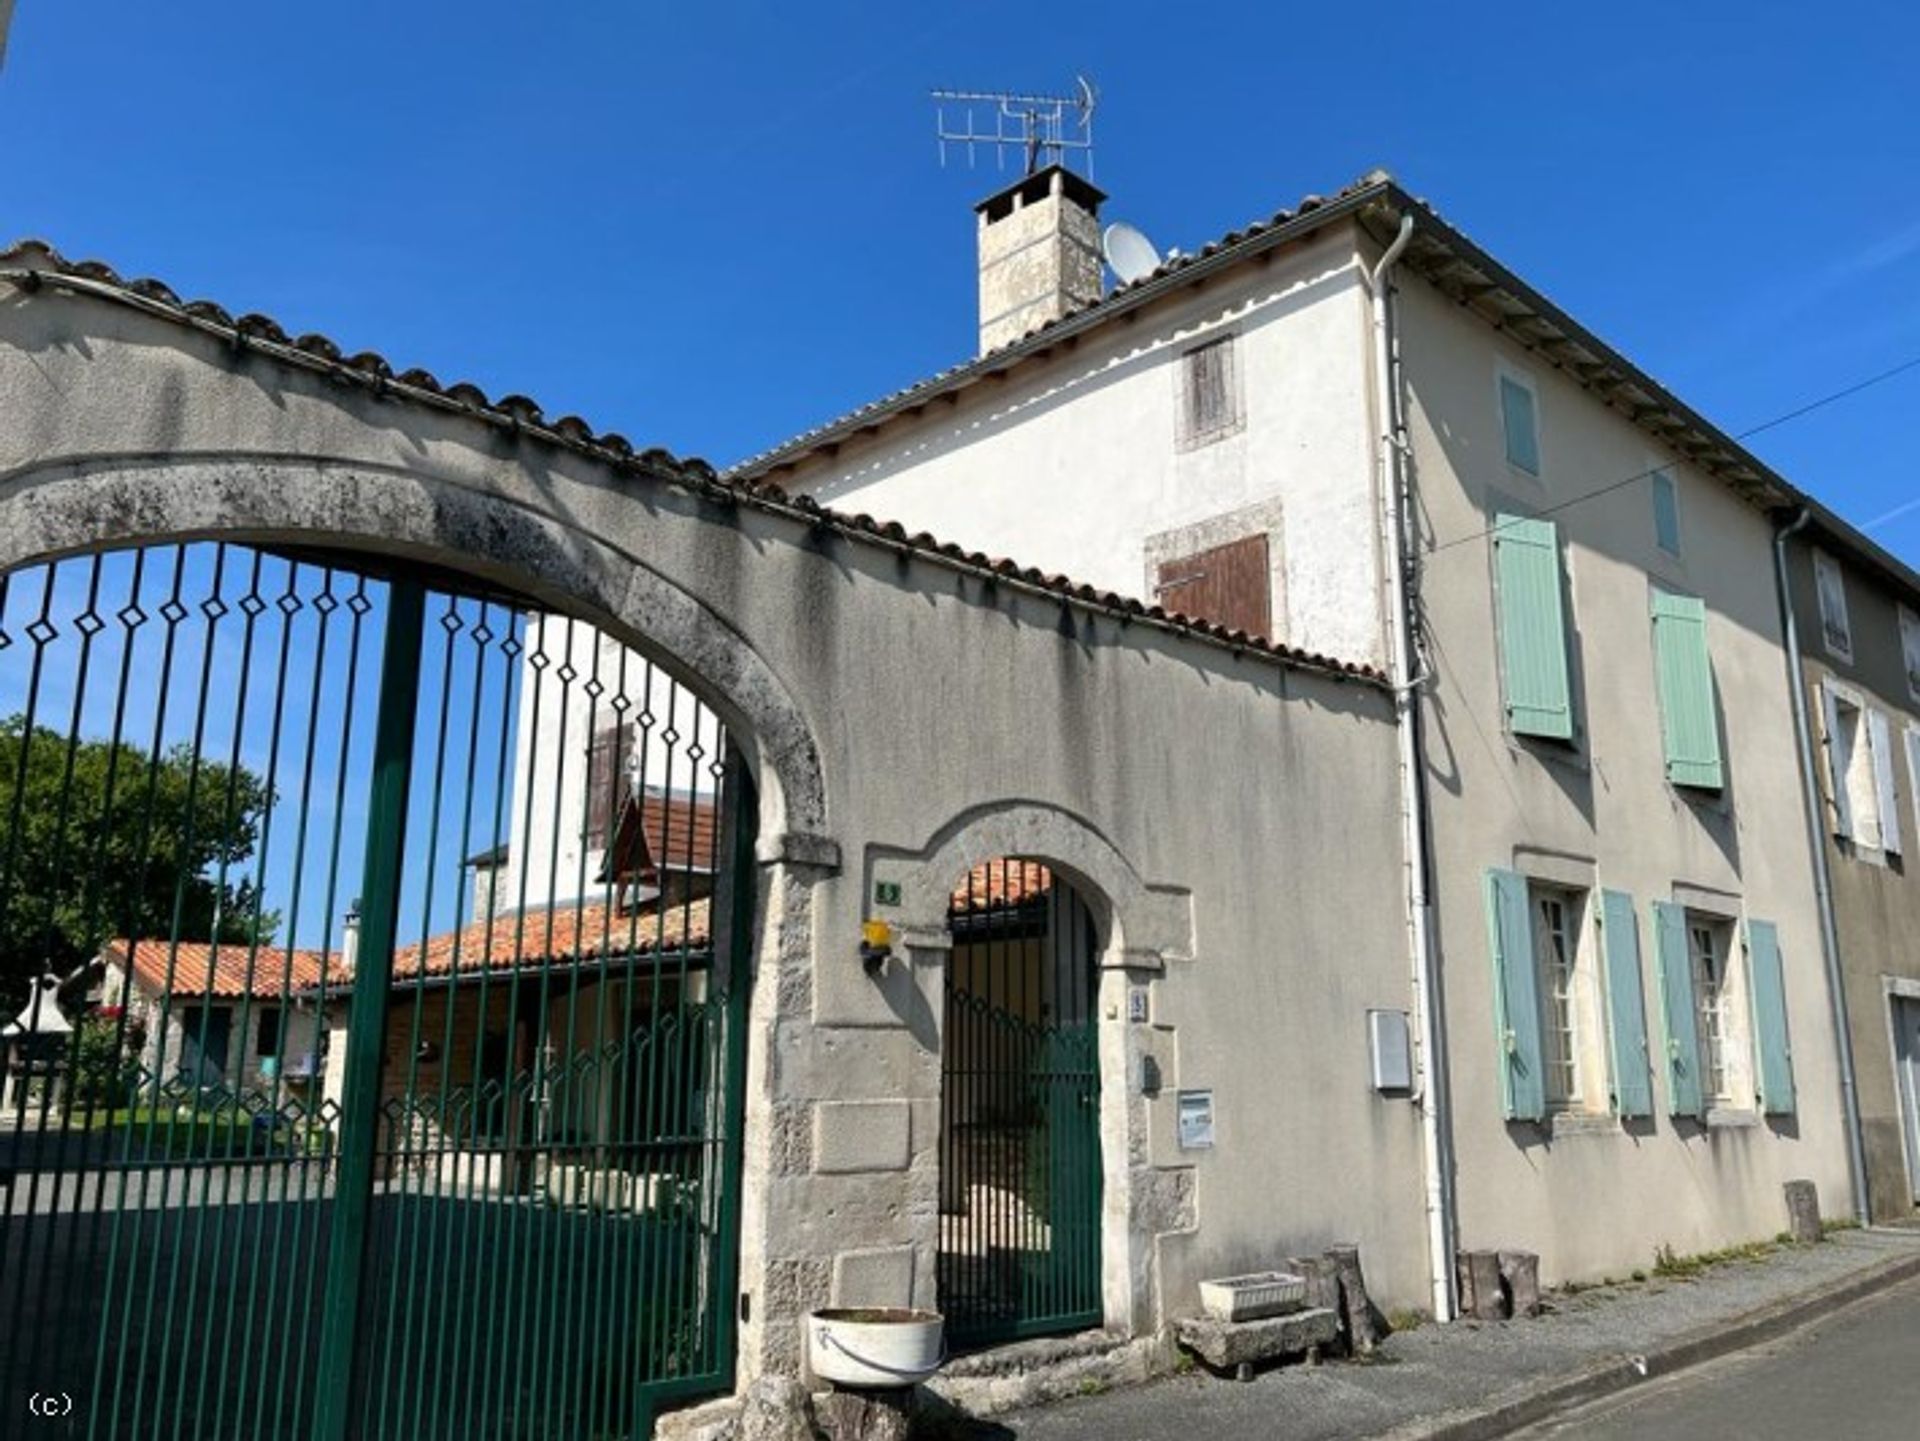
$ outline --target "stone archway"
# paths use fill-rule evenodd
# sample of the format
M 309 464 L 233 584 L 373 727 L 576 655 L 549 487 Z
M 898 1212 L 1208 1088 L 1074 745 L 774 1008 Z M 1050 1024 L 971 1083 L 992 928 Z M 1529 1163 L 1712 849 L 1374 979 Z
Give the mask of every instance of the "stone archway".
M 875 852 L 870 867 L 874 884 L 899 886 L 897 924 L 909 953 L 946 971 L 954 944 L 948 910 L 957 880 L 1004 856 L 1037 863 L 1059 875 L 1088 908 L 1098 940 L 1097 1037 L 1100 1083 L 1101 1245 L 1104 1325 L 1123 1334 L 1142 1335 L 1155 1325 L 1154 1237 L 1176 1225 L 1169 1218 L 1164 1178 L 1146 1162 L 1147 1108 L 1139 1082 L 1143 1050 L 1135 993 L 1144 992 L 1169 964 L 1192 956 L 1191 897 L 1181 890 L 1151 886 L 1099 830 L 1058 806 L 1005 800 L 976 807 L 939 829 L 918 853 Z M 1174 1210 L 1191 1212 L 1191 1194 Z
M 225 539 L 244 544 L 345 550 L 398 558 L 509 586 L 560 613 L 587 616 L 706 696 L 746 747 L 761 793 L 763 847 L 776 855 L 789 847 L 816 860 L 826 837 L 826 795 L 818 751 L 799 705 L 743 635 L 701 601 L 613 539 L 518 498 L 415 472 L 278 456 L 238 455 L 50 461 L 9 475 L 0 494 L 0 570 L 135 541 Z

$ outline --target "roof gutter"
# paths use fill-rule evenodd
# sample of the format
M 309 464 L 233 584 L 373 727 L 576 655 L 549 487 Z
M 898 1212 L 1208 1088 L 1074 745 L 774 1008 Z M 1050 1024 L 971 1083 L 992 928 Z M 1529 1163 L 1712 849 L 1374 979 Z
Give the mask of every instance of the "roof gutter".
M 1789 700 L 1799 758 L 1810 851 L 1812 856 L 1823 953 L 1840 1071 L 1842 1105 L 1855 1219 L 1863 1226 L 1871 1223 L 1871 1208 L 1848 1010 L 1838 938 L 1817 765 L 1803 695 L 1805 680 L 1786 556 L 1788 542 L 1813 521 L 1813 511 L 1803 504 L 1790 522 L 1776 528 L 1773 542 L 1775 578 L 1786 657 Z

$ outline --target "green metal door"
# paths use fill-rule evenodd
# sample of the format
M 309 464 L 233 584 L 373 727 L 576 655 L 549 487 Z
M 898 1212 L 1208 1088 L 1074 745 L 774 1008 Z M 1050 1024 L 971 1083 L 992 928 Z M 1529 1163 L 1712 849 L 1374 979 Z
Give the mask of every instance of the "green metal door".
M 592 626 L 440 574 L 206 542 L 87 555 L 0 576 L 0 1013 L 7 1050 L 0 1127 L 0 1398 L 36 1412 L 33 1435 L 115 1438 L 644 1437 L 660 1402 L 729 1389 L 734 1357 L 745 975 L 754 797 L 717 719 L 685 686 Z
M 953 943 L 948 967 L 942 1051 L 941 1225 L 937 1272 L 940 1301 L 955 1348 L 972 1349 L 1013 1339 L 1096 1327 L 1102 1322 L 1100 1091 L 1095 997 L 1097 953 L 1092 913 L 1065 879 L 1038 862 L 1004 858 L 975 867 L 952 896 L 948 921 Z

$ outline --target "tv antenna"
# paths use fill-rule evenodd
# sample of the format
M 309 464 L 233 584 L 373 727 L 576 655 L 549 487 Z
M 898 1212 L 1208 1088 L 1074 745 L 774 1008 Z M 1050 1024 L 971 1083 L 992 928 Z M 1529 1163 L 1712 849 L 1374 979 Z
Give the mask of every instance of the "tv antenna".
M 1081 157 L 1087 176 L 1092 177 L 1092 118 L 1099 97 L 1090 79 L 1076 76 L 1074 95 L 1050 95 L 934 89 L 930 95 L 936 105 L 936 131 L 942 166 L 946 164 L 949 145 L 963 151 L 970 169 L 975 166 L 979 149 L 989 149 L 998 169 L 1004 169 L 1010 155 L 1017 156 L 1026 174 L 1034 174 L 1046 165 L 1067 163 L 1070 154 Z

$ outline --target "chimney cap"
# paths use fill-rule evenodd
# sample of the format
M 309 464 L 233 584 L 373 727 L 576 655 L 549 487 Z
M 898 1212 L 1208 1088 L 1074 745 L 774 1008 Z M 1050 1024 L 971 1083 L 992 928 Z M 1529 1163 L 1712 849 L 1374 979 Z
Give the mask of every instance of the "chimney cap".
M 1021 205 L 1035 203 L 1053 192 L 1057 176 L 1061 193 L 1090 212 L 1097 213 L 1098 208 L 1109 196 L 1084 177 L 1056 163 L 1019 178 L 976 204 L 974 210 L 990 221 L 1002 218 L 1016 209 L 1016 201 Z

